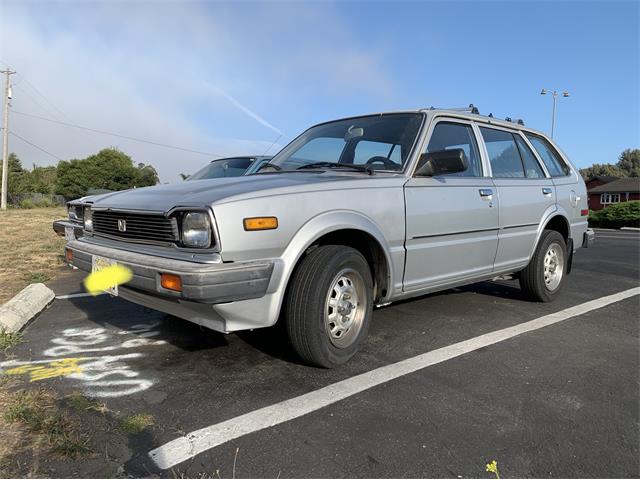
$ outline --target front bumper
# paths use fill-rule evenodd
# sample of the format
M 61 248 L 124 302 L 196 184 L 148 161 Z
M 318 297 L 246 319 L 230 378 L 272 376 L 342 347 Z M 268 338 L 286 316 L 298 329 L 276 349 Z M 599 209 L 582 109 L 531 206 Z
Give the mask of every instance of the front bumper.
M 69 220 L 57 220 L 53 222 L 53 229 L 57 235 L 64 237 L 65 235 L 65 227 L 73 227 L 74 231 L 75 238 L 81 238 L 83 235 L 83 224 L 73 222 Z
M 589 228 L 584 234 L 583 239 L 582 246 L 583 248 L 587 248 L 591 246 L 595 241 L 595 234 L 593 230 Z
M 265 295 L 274 267 L 274 262 L 269 260 L 244 262 L 203 264 L 131 252 L 94 244 L 83 240 L 75 240 L 67 243 L 66 249 L 73 252 L 73 266 L 88 272 L 92 271 L 92 256 L 100 256 L 113 260 L 133 271 L 133 279 L 124 286 L 127 290 L 134 290 L 171 301 L 180 300 L 208 304 L 216 304 L 260 298 Z M 182 292 L 177 292 L 163 288 L 160 283 L 160 273 L 168 273 L 179 275 L 182 281 Z

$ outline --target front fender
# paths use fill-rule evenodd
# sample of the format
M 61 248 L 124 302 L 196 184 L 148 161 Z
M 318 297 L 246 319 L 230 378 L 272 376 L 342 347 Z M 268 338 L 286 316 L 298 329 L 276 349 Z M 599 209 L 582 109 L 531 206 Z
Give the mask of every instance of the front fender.
M 281 264 L 282 270 L 279 282 L 275 285 L 271 285 L 269 289 L 284 291 L 295 266 L 304 253 L 313 243 L 326 234 L 345 229 L 352 229 L 359 230 L 372 236 L 383 249 L 389 275 L 389 285 L 393 287 L 396 276 L 393 267 L 392 248 L 382 230 L 373 220 L 358 212 L 347 210 L 335 211 L 325 212 L 310 219 L 297 231 L 285 249 L 281 257 Z

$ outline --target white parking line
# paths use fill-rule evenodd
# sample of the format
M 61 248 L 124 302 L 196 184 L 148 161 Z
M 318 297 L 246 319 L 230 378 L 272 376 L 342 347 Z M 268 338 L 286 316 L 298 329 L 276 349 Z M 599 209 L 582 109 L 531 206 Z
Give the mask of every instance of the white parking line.
M 203 452 L 232 440 L 297 418 L 374 387 L 400 377 L 496 343 L 572 318 L 640 294 L 640 286 L 591 301 L 520 324 L 476 337 L 367 372 L 270 406 L 259 409 L 217 424 L 200 429 L 171 441 L 147 453 L 153 461 L 160 469 L 168 469 Z
M 92 296 L 102 295 L 106 294 L 106 292 L 102 292 L 95 295 L 94 295 L 90 293 L 79 293 L 64 295 L 60 295 L 55 297 L 55 299 L 67 299 L 80 298 Z

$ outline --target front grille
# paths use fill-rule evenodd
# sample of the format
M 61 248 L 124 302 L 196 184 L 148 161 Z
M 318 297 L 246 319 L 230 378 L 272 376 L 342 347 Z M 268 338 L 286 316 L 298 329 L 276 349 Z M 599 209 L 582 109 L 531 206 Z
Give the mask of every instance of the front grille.
M 107 235 L 120 238 L 125 239 L 166 243 L 176 243 L 179 239 L 179 234 L 176 219 L 157 215 L 138 214 L 109 211 L 92 211 L 94 233 Z M 119 228 L 119 219 L 121 222 L 121 228 Z

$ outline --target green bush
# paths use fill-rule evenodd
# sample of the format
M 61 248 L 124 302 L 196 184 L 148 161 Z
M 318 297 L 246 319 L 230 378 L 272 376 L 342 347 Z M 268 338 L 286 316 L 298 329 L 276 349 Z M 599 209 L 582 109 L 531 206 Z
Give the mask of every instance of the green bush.
M 44 197 L 42 198 L 36 202 L 36 206 L 39 208 L 47 208 L 55 206 L 53 202 L 48 198 Z
M 35 203 L 31 200 L 29 199 L 25 199 L 20 202 L 20 208 L 25 209 L 32 209 L 36 207 Z
M 594 227 L 607 228 L 636 227 L 640 228 L 640 201 L 630 201 L 612 205 L 597 211 L 590 211 L 589 218 L 589 226 Z

